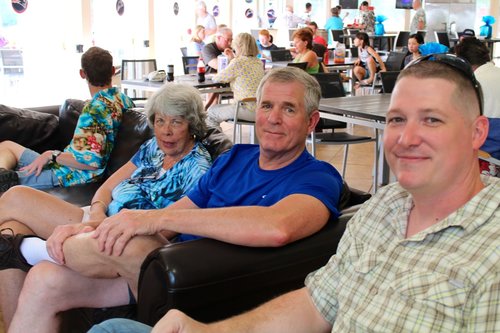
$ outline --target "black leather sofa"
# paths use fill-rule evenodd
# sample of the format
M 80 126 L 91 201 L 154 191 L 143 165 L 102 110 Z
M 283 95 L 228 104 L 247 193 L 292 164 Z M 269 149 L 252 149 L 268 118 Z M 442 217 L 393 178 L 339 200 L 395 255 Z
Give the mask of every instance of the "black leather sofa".
M 137 306 L 128 306 L 105 309 L 76 309 L 63 313 L 62 332 L 85 332 L 93 324 L 112 317 L 128 317 L 153 325 L 170 309 L 175 308 L 182 310 L 197 319 L 208 322 L 227 317 L 252 308 L 261 303 L 288 291 L 301 287 L 306 275 L 325 264 L 335 252 L 346 225 L 357 205 L 369 198 L 369 194 L 349 189 L 346 185 L 341 202 L 343 213 L 339 219 L 331 221 L 317 234 L 280 248 L 253 248 L 234 245 L 208 239 L 204 239 L 169 245 L 154 251 L 147 257 L 141 268 Z M 0 140 L 10 139 L 40 152 L 49 149 L 62 149 L 70 140 L 83 102 L 75 100 L 68 100 L 61 106 L 18 110 L 0 106 Z M 143 141 L 154 135 L 147 125 L 146 116 L 139 110 L 129 110 L 124 116 L 115 147 L 108 166 L 108 175 L 127 162 Z M 57 188 L 47 191 L 77 205 L 88 205 L 99 183 L 65 188 Z M 212 132 L 205 142 L 214 156 L 230 148 L 231 143 L 223 133 Z

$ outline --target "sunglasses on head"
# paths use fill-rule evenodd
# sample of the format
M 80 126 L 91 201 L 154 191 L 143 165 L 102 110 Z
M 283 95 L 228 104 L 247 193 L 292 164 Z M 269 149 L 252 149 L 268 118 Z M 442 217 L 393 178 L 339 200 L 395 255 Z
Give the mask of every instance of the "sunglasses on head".
M 433 61 L 447 65 L 452 68 L 470 81 L 475 91 L 476 95 L 478 99 L 480 110 L 480 115 L 483 115 L 483 99 L 482 90 L 480 85 L 475 76 L 472 68 L 470 64 L 464 59 L 453 54 L 441 53 L 437 53 L 435 54 L 430 54 L 426 55 L 414 60 L 406 66 L 409 67 L 417 64 L 423 61 Z

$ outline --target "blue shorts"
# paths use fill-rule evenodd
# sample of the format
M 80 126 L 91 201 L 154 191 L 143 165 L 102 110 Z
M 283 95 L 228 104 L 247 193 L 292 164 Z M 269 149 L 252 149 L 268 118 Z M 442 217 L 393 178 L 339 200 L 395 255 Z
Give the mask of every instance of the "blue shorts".
M 34 173 L 29 175 L 24 172 L 18 170 L 30 164 L 37 158 L 41 155 L 40 154 L 30 149 L 25 149 L 22 154 L 18 163 L 16 171 L 18 173 L 20 185 L 23 185 L 38 189 L 50 188 L 59 186 L 59 182 L 58 179 L 53 172 L 49 169 L 43 169 L 41 173 L 36 177 Z

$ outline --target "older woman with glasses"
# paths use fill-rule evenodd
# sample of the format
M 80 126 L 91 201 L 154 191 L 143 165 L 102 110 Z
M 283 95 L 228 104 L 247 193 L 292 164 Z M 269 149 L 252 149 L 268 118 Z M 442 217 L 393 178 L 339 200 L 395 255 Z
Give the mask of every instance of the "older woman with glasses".
M 204 137 L 206 129 L 204 108 L 199 94 L 195 88 L 182 85 L 167 84 L 150 98 L 146 105 L 149 124 L 154 128 L 155 136 L 143 144 L 131 160 L 109 177 L 96 192 L 89 207 L 80 208 L 48 194 L 31 188 L 18 186 L 10 189 L 0 198 L 0 221 L 3 232 L 0 238 L 0 246 L 34 241 L 34 246 L 21 246 L 21 251 L 25 259 L 24 268 L 28 269 L 39 260 L 31 259 L 33 253 L 45 252 L 46 260 L 50 260 L 43 241 L 38 238 L 25 238 L 24 234 L 48 238 L 57 226 L 68 225 L 58 229 L 60 248 L 50 253 L 54 259 L 61 259 L 63 241 L 70 236 L 94 228 L 108 216 L 115 214 L 122 209 L 159 209 L 168 206 L 183 197 L 207 170 L 211 164 L 211 156 L 200 140 Z M 14 264 L 2 259 L 0 269 L 5 269 Z M 27 210 L 22 207 L 36 207 L 36 210 Z

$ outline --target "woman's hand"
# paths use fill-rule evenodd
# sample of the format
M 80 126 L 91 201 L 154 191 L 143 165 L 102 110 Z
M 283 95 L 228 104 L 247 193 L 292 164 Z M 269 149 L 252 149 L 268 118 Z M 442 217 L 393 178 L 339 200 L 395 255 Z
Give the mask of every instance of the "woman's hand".
M 107 218 L 107 217 L 106 213 L 102 210 L 96 209 L 97 210 L 92 210 L 92 208 L 89 214 L 89 217 L 87 221 L 98 221 L 100 222 Z
M 81 223 L 75 224 L 61 225 L 56 227 L 51 235 L 46 242 L 46 247 L 49 254 L 51 258 L 61 265 L 65 263 L 63 249 L 63 244 L 65 240 L 74 235 L 81 233 L 85 233 L 94 230 L 92 226 Z
M 51 151 L 46 151 L 36 158 L 33 162 L 28 165 L 19 169 L 21 170 L 19 171 L 26 172 L 27 175 L 32 175 L 30 174 L 35 173 L 36 176 L 39 176 L 44 166 L 51 160 L 52 156 L 52 155 Z
M 149 210 L 136 210 L 122 209 L 119 213 L 105 219 L 96 229 L 92 237 L 98 240 L 98 249 L 108 255 L 120 256 L 122 254 L 125 247 L 132 237 L 139 235 L 153 235 L 158 232 L 155 228 L 154 222 L 155 220 L 154 214 L 159 211 Z
M 235 55 L 232 49 L 230 48 L 226 48 L 223 52 L 224 55 L 227 56 L 229 61 L 230 61 L 235 58 Z

